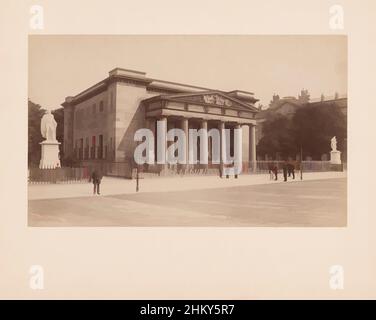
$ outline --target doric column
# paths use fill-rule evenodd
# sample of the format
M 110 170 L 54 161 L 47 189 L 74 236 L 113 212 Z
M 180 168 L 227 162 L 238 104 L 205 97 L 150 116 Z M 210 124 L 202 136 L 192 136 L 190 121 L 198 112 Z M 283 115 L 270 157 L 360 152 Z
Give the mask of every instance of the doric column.
M 185 140 L 186 144 L 184 152 L 185 152 L 184 156 L 186 165 L 190 164 L 189 163 L 189 156 L 188 158 L 189 152 L 189 119 L 187 118 L 183 118 L 181 122 L 181 126 L 183 131 L 184 131 L 185 136 Z
M 154 154 L 153 160 L 155 161 L 156 159 L 156 143 L 155 145 L 156 137 L 156 119 L 154 118 L 147 118 L 146 121 L 146 128 L 152 131 L 154 137 L 154 141 L 150 141 L 150 142 L 148 145 L 148 152 Z
M 238 148 L 238 150 L 236 151 L 241 152 L 242 150 L 242 131 L 239 131 L 240 134 L 237 137 L 237 133 L 236 135 L 234 131 L 234 155 L 235 153 L 235 148 Z M 238 122 L 235 126 L 235 129 L 238 130 L 242 130 L 242 128 L 240 124 Z M 235 143 L 235 139 L 239 141 L 237 141 Z M 241 158 L 240 161 L 242 160 Z
M 200 139 L 202 138 L 202 141 L 200 141 L 200 164 L 204 164 L 207 168 L 208 164 L 208 133 L 207 128 L 208 130 L 208 125 L 207 120 L 202 120 L 201 125 L 201 129 L 203 129 L 203 131 L 202 135 Z
M 252 165 L 252 169 L 254 173 L 256 170 L 256 125 L 250 125 L 250 160 Z
M 248 172 L 250 167 L 250 162 L 249 164 L 250 158 L 250 140 L 249 125 L 247 124 L 243 124 L 242 127 L 242 155 L 243 167 L 243 171 Z
M 220 121 L 219 125 L 220 137 L 220 176 L 222 177 L 223 170 L 224 166 L 224 159 L 226 159 L 226 140 L 225 127 L 225 123 L 224 121 Z
M 162 165 L 166 165 L 167 163 L 166 155 L 167 155 L 167 116 L 163 116 L 158 119 L 157 126 L 157 163 Z
M 242 132 L 242 127 L 240 123 L 235 124 L 234 133 L 234 174 L 236 179 L 238 176 L 242 171 L 242 154 L 243 150 L 242 137 L 243 139 Z

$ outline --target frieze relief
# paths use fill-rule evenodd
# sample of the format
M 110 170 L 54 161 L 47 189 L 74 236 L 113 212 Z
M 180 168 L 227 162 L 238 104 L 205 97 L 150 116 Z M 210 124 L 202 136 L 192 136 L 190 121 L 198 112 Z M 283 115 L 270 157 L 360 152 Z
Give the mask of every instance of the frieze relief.
M 232 105 L 232 101 L 223 97 L 219 95 L 213 94 L 209 94 L 211 95 L 203 95 L 202 97 L 205 103 L 209 104 L 213 104 L 221 106 L 226 106 L 231 107 Z
M 208 94 L 204 95 L 200 95 L 178 98 L 178 100 L 191 101 L 189 102 L 203 103 L 212 105 L 230 107 L 234 106 L 233 102 L 231 100 L 221 96 L 217 94 Z

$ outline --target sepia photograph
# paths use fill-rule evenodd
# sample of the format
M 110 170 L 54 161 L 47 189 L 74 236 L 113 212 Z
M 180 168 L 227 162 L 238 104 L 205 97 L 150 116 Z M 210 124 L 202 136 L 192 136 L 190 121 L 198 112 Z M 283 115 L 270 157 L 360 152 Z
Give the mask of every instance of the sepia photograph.
M 347 35 L 29 35 L 28 43 L 28 226 L 33 227 L 331 227 L 347 227 L 347 117 L 348 109 L 347 88 Z

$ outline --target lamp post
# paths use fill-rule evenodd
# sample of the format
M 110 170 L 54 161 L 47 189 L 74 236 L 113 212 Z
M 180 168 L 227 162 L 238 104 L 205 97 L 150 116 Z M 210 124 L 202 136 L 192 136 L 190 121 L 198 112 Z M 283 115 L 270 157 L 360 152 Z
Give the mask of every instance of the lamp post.
M 302 145 L 300 145 L 300 180 L 303 180 L 303 152 Z
M 137 164 L 136 171 L 136 192 L 140 191 L 139 190 L 139 167 Z

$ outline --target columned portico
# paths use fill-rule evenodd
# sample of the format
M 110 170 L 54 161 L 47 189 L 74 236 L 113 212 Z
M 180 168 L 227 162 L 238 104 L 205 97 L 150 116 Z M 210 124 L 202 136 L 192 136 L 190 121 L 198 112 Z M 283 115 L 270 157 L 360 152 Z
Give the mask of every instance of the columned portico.
M 220 144 L 220 169 L 222 173 L 226 160 L 228 160 L 230 155 L 229 152 L 237 146 L 241 149 L 243 166 L 243 170 L 248 171 L 248 168 L 255 172 L 256 156 L 256 134 L 255 125 L 246 124 L 221 121 L 215 121 L 219 130 Z M 196 146 L 189 146 L 189 130 L 190 120 L 194 123 L 199 123 L 199 129 L 203 129 L 200 136 L 199 148 L 197 157 L 198 163 L 202 167 L 207 168 L 210 163 L 211 155 L 211 148 L 209 148 L 209 139 L 208 134 L 209 130 L 208 120 L 204 120 L 199 118 L 181 118 L 180 121 L 176 119 L 174 120 L 181 124 L 179 126 L 183 131 L 186 138 L 185 149 L 182 158 L 185 159 L 186 168 L 193 163 L 194 152 L 189 152 L 189 148 L 195 148 Z M 147 119 L 147 126 L 155 135 L 156 148 L 155 151 L 155 158 L 164 169 L 166 167 L 161 164 L 165 164 L 168 158 L 168 147 L 174 142 L 167 142 L 167 136 L 168 128 L 172 128 L 169 118 L 165 116 Z M 232 129 L 242 130 L 240 135 L 231 135 L 227 136 L 225 129 Z M 162 152 L 163 147 L 166 152 L 158 154 L 158 152 Z M 241 142 L 234 142 L 241 137 Z M 156 126 L 157 121 L 160 121 L 160 125 Z M 226 127 L 226 122 L 230 127 Z
M 159 96 L 147 99 L 142 102 L 146 105 L 146 117 L 152 121 L 162 121 L 156 133 L 163 135 L 164 138 L 157 138 L 158 143 L 156 153 L 164 144 L 166 152 L 162 155 L 159 155 L 159 164 L 166 163 L 168 143 L 167 140 L 167 130 L 174 127 L 183 130 L 186 138 L 186 144 L 183 157 L 180 154 L 180 159 L 184 158 L 187 165 L 179 168 L 198 170 L 196 168 L 219 168 L 209 160 L 213 157 L 211 152 L 209 156 L 213 144 L 209 142 L 208 130 L 213 127 L 219 129 L 220 162 L 219 167 L 221 174 L 225 165 L 231 167 L 232 163 L 225 163 L 229 158 L 231 152 L 233 157 L 235 151 L 238 156 L 240 151 L 242 156 L 241 160 L 244 171 L 248 171 L 249 167 L 255 169 L 256 153 L 256 146 L 255 129 L 256 121 L 253 117 L 258 110 L 253 107 L 220 93 L 204 93 L 189 95 L 167 96 Z M 199 141 L 199 145 L 190 145 L 189 128 L 197 130 L 197 134 L 193 141 Z M 197 156 L 197 166 L 192 165 L 195 156 Z M 226 129 L 231 129 L 231 135 L 226 134 Z M 235 134 L 235 130 L 241 130 L 240 134 Z M 219 101 L 220 104 L 212 103 L 212 101 Z M 242 141 L 235 141 L 237 138 Z

